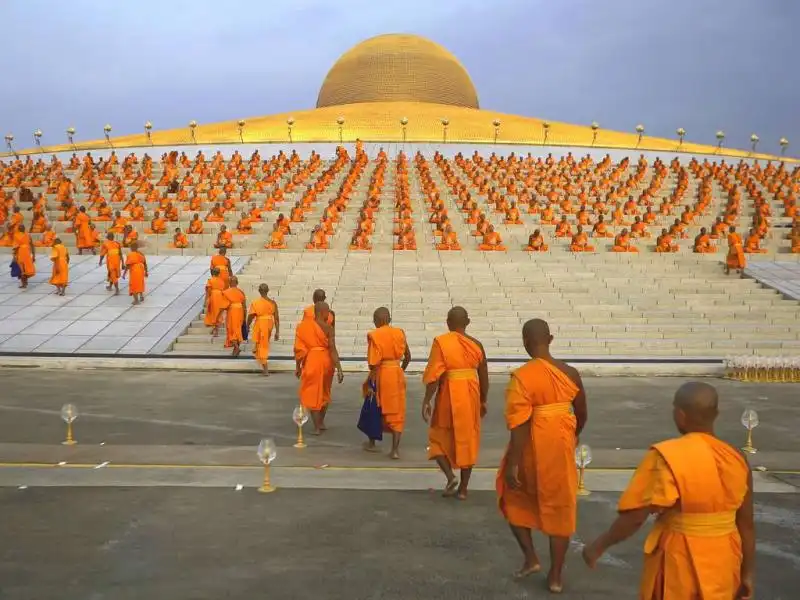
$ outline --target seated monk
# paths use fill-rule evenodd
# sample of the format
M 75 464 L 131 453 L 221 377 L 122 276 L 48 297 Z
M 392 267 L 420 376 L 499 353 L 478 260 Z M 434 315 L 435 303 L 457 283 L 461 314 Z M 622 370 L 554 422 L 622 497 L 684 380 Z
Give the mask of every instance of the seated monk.
M 588 235 L 583 230 L 583 225 L 578 225 L 576 233 L 572 238 L 570 249 L 573 252 L 595 252 L 595 247 L 588 244 Z
M 97 221 L 111 221 L 113 215 L 111 207 L 104 201 L 100 203 L 97 209 L 97 215 L 94 220 Z
M 41 247 L 52 247 L 56 238 L 56 234 L 50 225 L 47 225 L 40 239 L 34 242 L 34 246 Z
M 301 202 L 297 202 L 290 212 L 290 222 L 305 222 L 304 211 L 300 203 Z
M 791 244 L 790 253 L 800 253 L 800 229 L 795 228 L 790 235 Z
M 188 237 L 184 234 L 180 228 L 176 228 L 173 238 L 173 241 L 171 245 L 173 248 L 184 249 L 189 247 L 189 242 Z
M 757 229 L 751 228 L 745 244 L 744 252 L 751 254 L 765 254 L 769 251 L 760 247 L 760 243 L 761 239 L 756 230 Z
M 706 228 L 702 227 L 699 234 L 696 237 L 694 243 L 694 253 L 712 253 L 716 252 L 716 247 L 711 242 L 711 238 L 708 234 Z
M 47 220 L 44 214 L 39 213 L 34 216 L 31 224 L 30 233 L 42 233 L 48 225 Z
M 195 213 L 189 225 L 188 234 L 202 234 L 204 231 L 204 225 L 202 220 L 200 219 L 199 214 Z
M 174 222 L 179 220 L 179 212 L 177 208 L 171 202 L 167 202 L 165 209 L 164 217 L 166 220 Z
M 623 229 L 616 237 L 612 249 L 613 252 L 638 252 L 638 249 L 632 245 L 629 233 L 627 229 Z
M 536 229 L 529 237 L 528 243 L 524 250 L 531 252 L 545 252 L 549 250 L 549 246 L 545 243 L 542 235 L 539 229 Z
M 414 232 L 410 225 L 408 226 L 399 234 L 397 242 L 394 246 L 394 250 L 417 250 Z
M 63 214 L 57 219 L 60 221 L 69 222 L 73 222 L 78 213 L 78 208 L 73 203 L 65 208 Z
M 273 229 L 270 236 L 270 240 L 268 242 L 264 247 L 268 249 L 284 249 L 288 247 L 285 241 L 285 234 L 277 222 L 273 225 Z
M 561 220 L 558 224 L 555 231 L 555 237 L 561 238 L 568 237 L 572 236 L 571 225 L 567 220 L 567 216 L 563 215 Z
M 613 237 L 613 233 L 609 231 L 605 222 L 604 221 L 604 216 L 600 215 L 597 222 L 593 228 L 592 235 L 595 237 L 603 237 L 608 238 Z
M 657 239 L 656 247 L 655 251 L 659 253 L 665 253 L 678 252 L 679 248 L 677 244 L 675 243 L 672 235 L 664 227 Z
M 114 219 L 112 224 L 108 231 L 112 233 L 122 233 L 125 227 L 128 223 L 128 220 L 122 216 L 120 211 L 116 211 Z
M 506 224 L 522 224 L 522 221 L 520 217 L 520 212 L 517 206 L 515 201 L 510 202 L 510 206 L 506 212 L 504 222 Z
M 507 249 L 503 244 L 500 236 L 494 229 L 493 225 L 489 225 L 487 232 L 483 237 L 483 242 L 479 245 L 479 249 L 485 251 L 506 251 Z
M 676 237 L 679 237 L 683 239 L 687 239 L 688 235 L 685 231 L 685 226 L 679 219 L 675 219 L 674 223 L 670 228 L 670 234 Z
M 550 204 L 541 212 L 540 222 L 543 224 L 555 224 L 555 214 L 554 209 L 552 204 Z
M 248 215 L 252 221 L 260 221 L 263 210 L 259 208 L 255 202 L 252 202 L 250 210 Z
M 287 219 L 283 213 L 279 213 L 279 214 L 275 222 L 285 234 L 289 235 L 291 234 L 290 223 L 289 219 Z M 325 231 L 324 222 L 321 226 L 324 233 Z
M 711 228 L 710 238 L 715 239 L 720 239 L 725 236 L 727 231 L 728 225 L 724 222 L 722 217 L 718 217 L 714 223 Z
M 578 224 L 583 225 L 589 225 L 589 213 L 585 205 L 581 205 L 581 206 L 577 214 L 577 218 Z
M 137 242 L 138 244 L 138 233 L 131 225 L 127 225 L 123 231 L 122 245 L 126 248 L 130 247 L 132 243 Z
M 227 229 L 226 225 L 223 224 L 220 229 L 215 244 L 214 242 L 214 247 L 218 249 L 225 248 L 232 248 L 233 246 L 232 234 Z
M 452 251 L 462 250 L 457 238 L 457 234 L 453 231 L 451 226 L 448 223 L 443 230 L 441 241 L 436 246 L 437 250 Z
M 364 230 L 359 230 L 354 233 L 351 239 L 349 247 L 350 250 L 371 250 L 371 246 L 368 234 Z
M 130 220 L 133 221 L 144 221 L 145 212 L 144 207 L 140 205 L 137 200 L 137 203 L 133 206 L 131 208 L 129 212 Z
M 327 237 L 320 225 L 316 225 L 313 229 L 309 243 L 306 246 L 307 249 L 314 250 L 327 250 L 329 247 Z M 279 226 L 277 220 L 274 226 Z
M 648 206 L 647 210 L 644 214 L 643 219 L 644 223 L 648 225 L 653 225 L 657 219 L 657 215 L 653 211 L 651 206 Z
M 484 236 L 487 232 L 490 226 L 490 222 L 486 219 L 485 215 L 481 214 L 478 219 L 476 226 L 476 230 L 470 234 L 476 237 L 480 237 Z
M 250 234 L 253 232 L 252 221 L 247 212 L 242 212 L 241 217 L 237 225 L 237 233 L 244 234 Z
M 161 217 L 160 211 L 156 210 L 154 213 L 154 218 L 152 219 L 150 228 L 145 233 L 162 234 L 167 233 L 167 223 L 165 219 Z
M 642 220 L 640 216 L 636 216 L 634 222 L 631 227 L 631 236 L 634 238 L 649 238 L 650 234 L 647 230 L 645 223 Z
M 225 219 L 223 210 L 220 203 L 216 203 L 212 209 L 208 213 L 205 219 L 208 222 L 223 222 Z

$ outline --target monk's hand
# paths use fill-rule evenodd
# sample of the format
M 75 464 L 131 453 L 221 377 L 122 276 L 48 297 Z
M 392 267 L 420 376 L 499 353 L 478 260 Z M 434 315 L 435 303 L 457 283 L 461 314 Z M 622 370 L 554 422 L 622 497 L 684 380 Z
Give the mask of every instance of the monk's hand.
M 487 413 L 487 406 L 485 402 L 484 402 L 480 404 L 480 418 L 484 418 Z
M 422 417 L 425 423 L 429 423 L 432 413 L 432 407 L 430 401 L 424 401 L 422 407 Z
M 343 369 L 339 368 L 337 370 L 337 379 L 339 384 L 341 384 L 342 383 L 344 379 L 344 375 L 342 370 Z
M 603 555 L 603 549 L 599 546 L 597 539 L 593 542 L 585 545 L 582 551 L 582 556 L 588 567 L 594 569 L 598 560 Z
M 302 371 L 301 367 L 297 366 L 295 371 L 295 375 L 298 380 L 301 376 Z
M 519 468 L 517 464 L 511 461 L 508 461 L 504 470 L 504 478 L 507 486 L 512 489 L 518 489 L 521 487 L 521 483 L 519 479 Z
M 739 589 L 736 596 L 736 600 L 752 600 L 754 597 L 754 579 L 752 574 L 743 574 L 742 577 Z

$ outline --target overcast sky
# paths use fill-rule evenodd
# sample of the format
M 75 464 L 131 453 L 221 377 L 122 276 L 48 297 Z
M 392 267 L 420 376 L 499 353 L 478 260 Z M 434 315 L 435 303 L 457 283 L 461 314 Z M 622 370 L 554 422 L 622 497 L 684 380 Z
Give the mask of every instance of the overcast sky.
M 630 130 L 641 121 L 649 134 L 672 137 L 677 126 L 685 127 L 691 141 L 713 143 L 716 130 L 725 129 L 728 145 L 747 148 L 751 132 L 761 136 L 760 150 L 776 152 L 781 135 L 794 142 L 789 153 L 800 156 L 800 44 L 797 32 L 800 16 L 799 0 L 338 0 L 135 0 L 0 0 L 3 46 L 0 56 L 0 130 L 15 132 L 18 148 L 32 145 L 31 131 L 42 128 L 44 144 L 64 143 L 66 126 L 75 126 L 78 140 L 100 138 L 106 121 L 114 126 L 114 135 L 140 132 L 147 119 L 157 128 L 182 127 L 191 119 L 208 122 L 313 108 L 322 79 L 339 55 L 361 40 L 381 33 L 414 33 L 433 39 L 451 50 L 466 67 L 475 82 L 482 108 L 588 125 L 594 119 L 607 129 Z

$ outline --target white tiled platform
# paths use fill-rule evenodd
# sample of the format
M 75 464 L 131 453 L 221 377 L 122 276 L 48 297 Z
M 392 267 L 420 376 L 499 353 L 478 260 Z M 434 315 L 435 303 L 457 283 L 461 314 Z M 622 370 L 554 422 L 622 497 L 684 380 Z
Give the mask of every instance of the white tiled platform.
M 208 277 L 209 257 L 167 256 L 148 256 L 149 273 L 145 303 L 132 307 L 127 288 L 127 279 L 122 282 L 119 297 L 105 290 L 106 266 L 98 267 L 98 256 L 73 256 L 70 271 L 70 284 L 64 297 L 56 296 L 54 287 L 47 283 L 50 275 L 49 261 L 43 258 L 37 261 L 38 274 L 29 282 L 28 290 L 19 290 L 17 279 L 12 279 L 6 263 L 0 276 L 0 352 L 92 354 L 156 354 L 165 352 L 201 309 L 205 283 Z M 230 257 L 235 273 L 247 263 L 247 257 Z
M 800 263 L 792 262 L 760 262 L 752 264 L 745 269 L 745 274 L 757 280 L 761 283 L 772 288 L 786 296 L 794 299 L 800 301 Z

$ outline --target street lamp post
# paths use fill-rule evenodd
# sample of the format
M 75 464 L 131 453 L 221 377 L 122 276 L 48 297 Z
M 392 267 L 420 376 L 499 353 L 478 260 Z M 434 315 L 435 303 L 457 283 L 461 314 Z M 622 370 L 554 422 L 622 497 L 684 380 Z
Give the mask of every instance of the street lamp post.
M 345 122 L 345 118 L 343 116 L 339 116 L 336 120 L 338 127 L 339 139 L 341 145 L 343 142 L 343 126 Z
M 14 149 L 12 145 L 12 143 L 14 139 L 14 135 L 10 133 L 7 133 L 4 138 L 6 142 L 6 144 L 9 150 L 10 151 L 14 153 L 15 158 L 19 158 L 19 157 L 17 153 Z
M 548 141 L 549 131 L 551 125 L 548 121 L 544 121 L 543 123 L 542 121 L 543 135 L 543 145 L 546 145 Z
M 113 148 L 113 144 L 110 139 L 110 134 L 112 130 L 111 124 L 107 124 L 103 127 L 104 131 L 105 138 L 108 144 Z
M 676 132 L 679 138 L 679 148 L 682 146 L 686 132 L 684 128 L 680 127 L 676 130 Z
M 594 146 L 598 135 L 598 131 L 600 127 L 600 125 L 596 122 L 592 122 L 591 124 L 591 128 L 593 132 L 592 142 L 592 146 Z
M 75 128 L 70 126 L 66 129 L 66 133 L 68 138 L 68 142 L 72 147 L 73 150 L 77 150 L 76 149 L 74 142 L 74 136 L 76 132 Z
M 498 136 L 500 131 L 501 121 L 498 119 L 494 119 L 492 123 L 494 128 L 494 144 L 497 144 Z
M 787 138 L 783 137 L 779 139 L 779 143 L 781 147 L 781 156 L 785 156 L 786 149 L 789 145 L 789 141 Z
M 400 120 L 401 127 L 402 131 L 402 135 L 403 143 L 407 142 L 406 141 L 406 131 L 408 122 L 408 118 L 403 116 Z
M 238 124 L 238 129 L 240 140 L 243 144 L 243 131 L 245 127 L 246 123 L 246 121 L 242 119 L 240 119 L 237 124 Z
M 288 133 L 289 143 L 293 143 L 292 133 L 292 129 L 295 123 L 295 119 L 292 116 L 288 117 L 286 121 L 288 129 Z
M 33 133 L 34 138 L 37 148 L 41 153 L 41 138 L 43 134 L 42 130 L 37 128 Z
M 447 143 L 447 129 L 449 125 L 449 121 L 447 118 L 443 118 L 442 117 L 441 122 L 443 129 L 443 143 Z
M 151 145 L 153 145 L 152 139 L 152 135 L 151 131 L 153 126 L 152 127 L 152 122 L 148 121 L 144 124 L 144 127 L 148 143 Z
M 195 131 L 198 124 L 196 120 L 191 120 L 188 125 L 190 130 L 192 141 L 195 145 L 197 143 Z
M 718 152 L 721 152 L 722 146 L 725 138 L 725 134 L 724 131 L 720 130 L 716 132 L 716 137 L 718 141 Z
M 642 138 L 645 131 L 645 128 L 643 124 L 638 124 L 635 129 L 638 135 L 637 142 L 637 147 L 641 144 Z
M 752 153 L 756 153 L 756 148 L 759 141 L 759 137 L 757 134 L 753 133 L 750 137 Z

